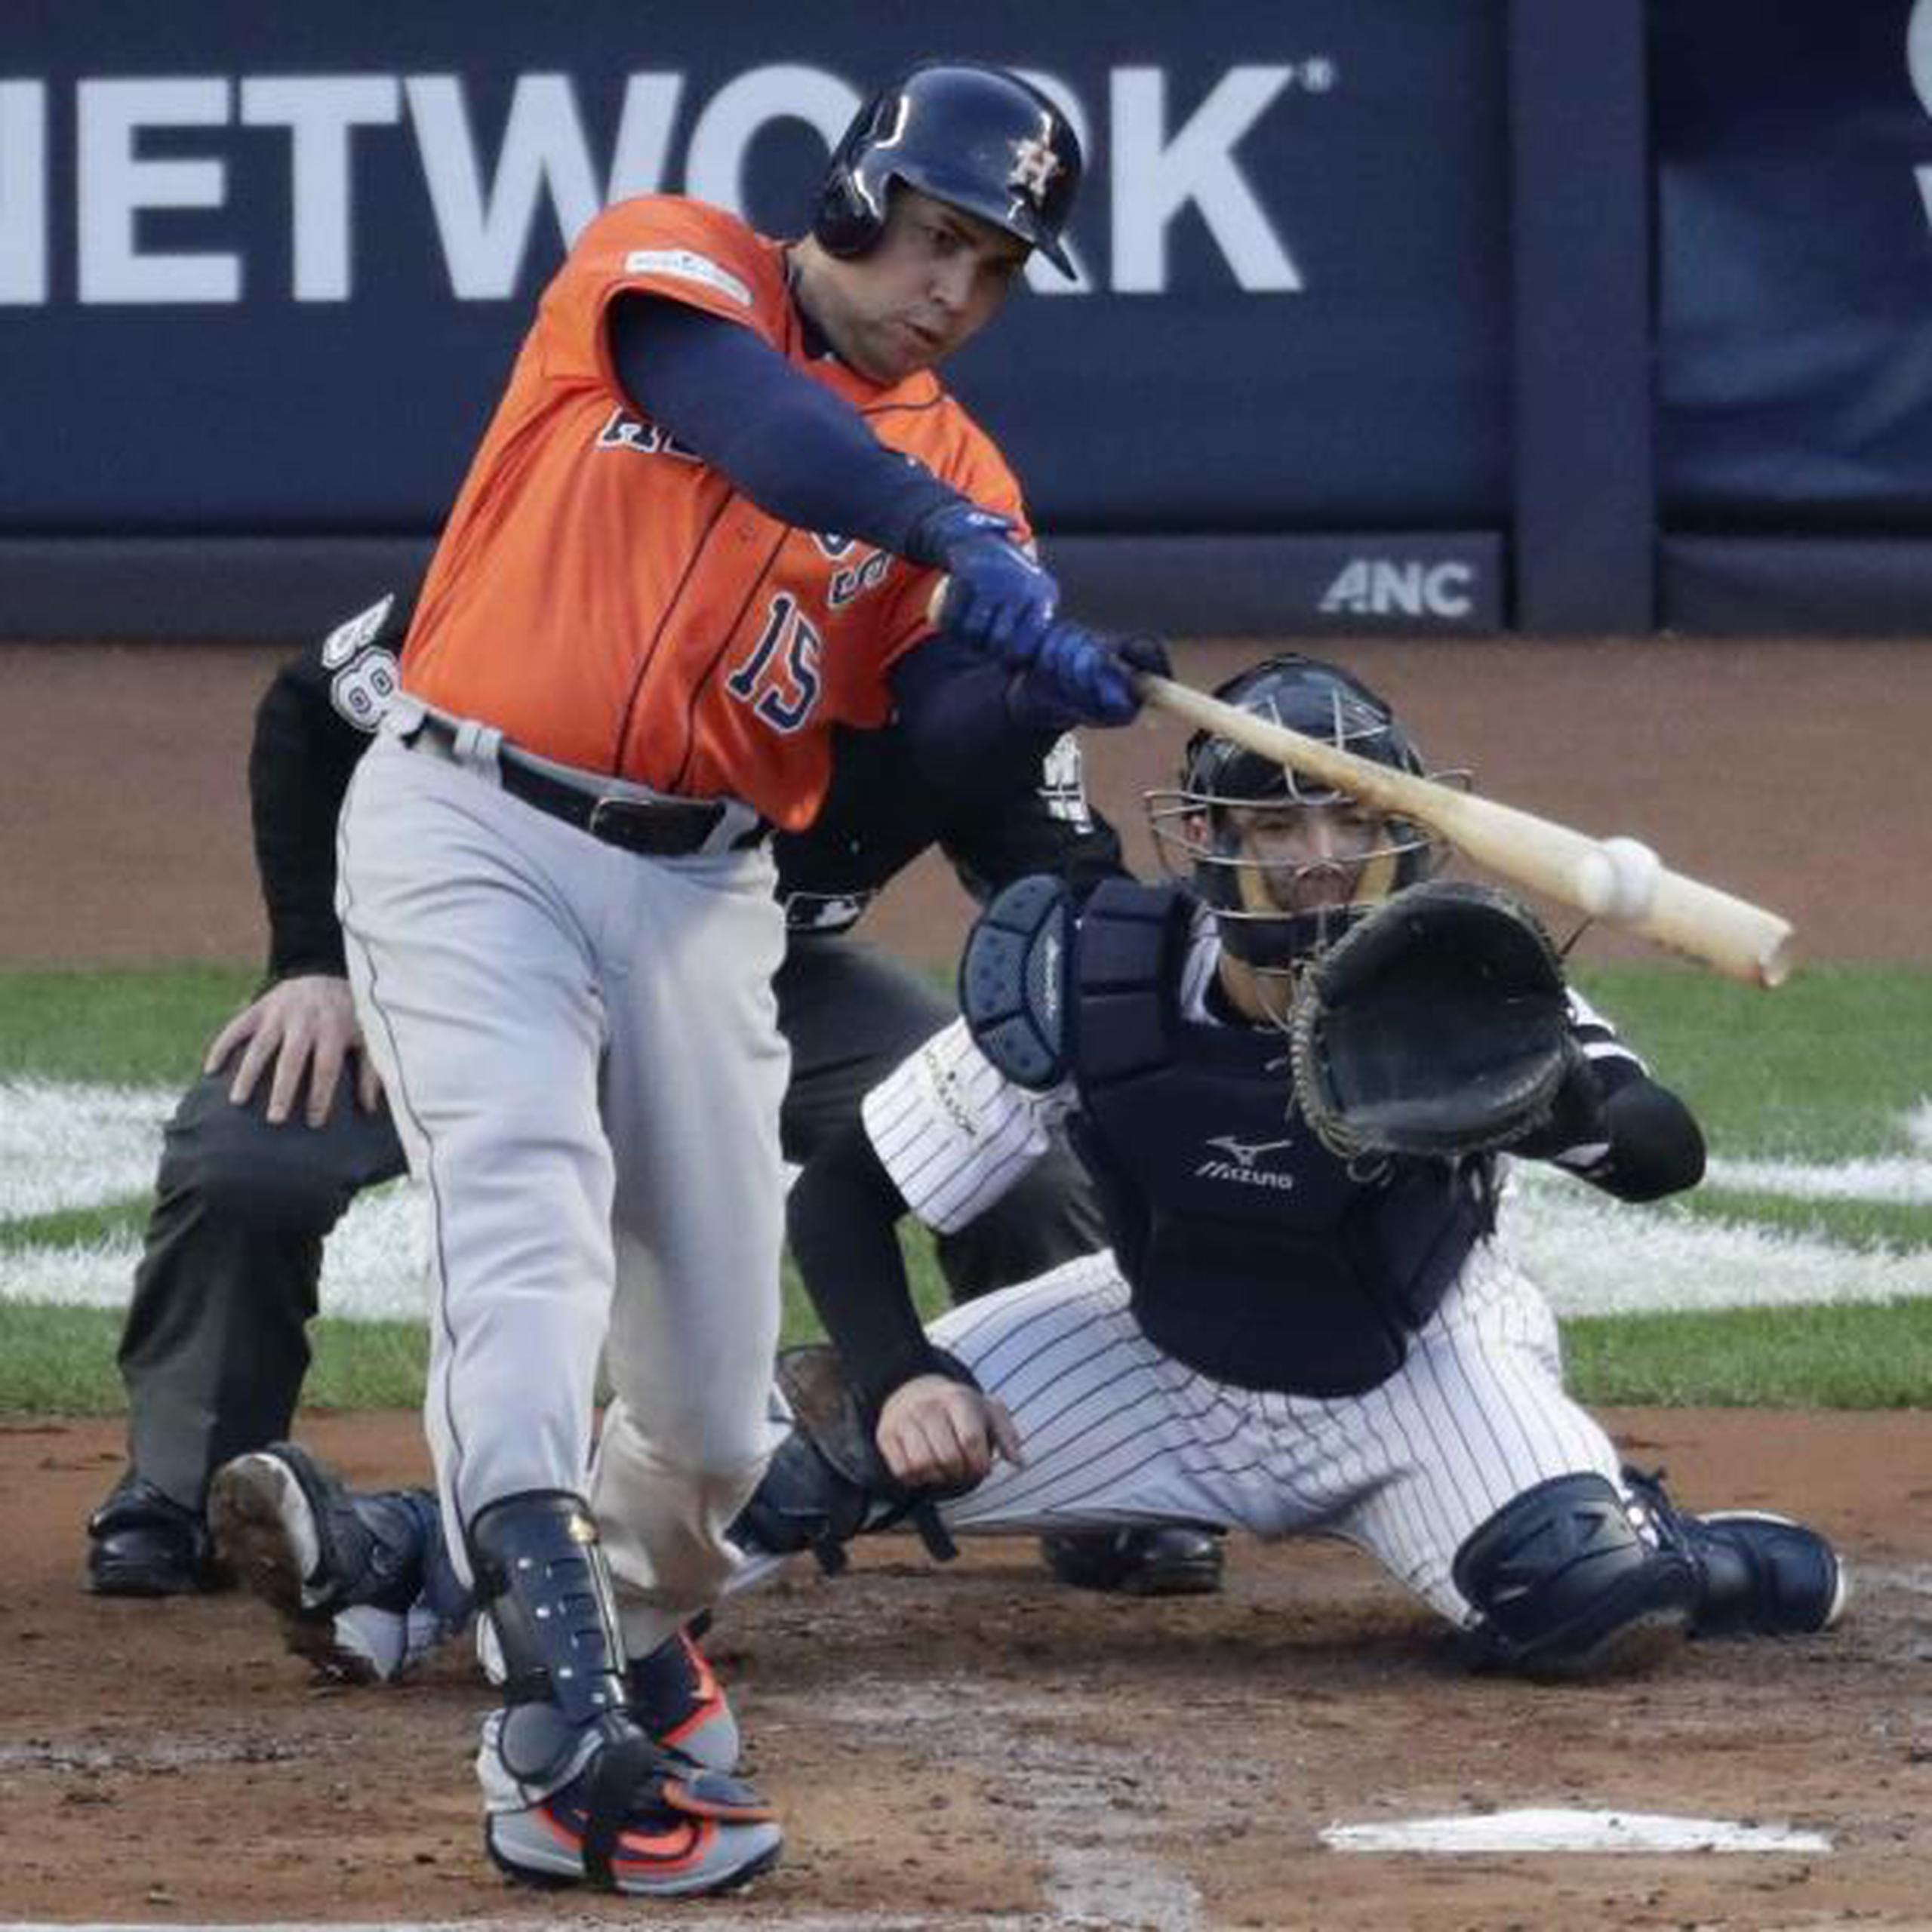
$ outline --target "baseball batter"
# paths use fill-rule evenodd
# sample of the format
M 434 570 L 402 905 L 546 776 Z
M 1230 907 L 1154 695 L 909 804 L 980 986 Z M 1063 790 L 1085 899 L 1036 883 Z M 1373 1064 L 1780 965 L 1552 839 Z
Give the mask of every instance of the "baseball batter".
M 1654 1480 L 1624 1469 L 1608 1437 L 1562 1387 L 1555 1320 L 1496 1220 L 1503 1168 L 1496 1156 L 1337 1158 L 1294 1109 L 1284 1025 L 1297 974 L 1371 909 L 1418 885 L 1437 857 L 1416 829 L 1291 785 L 1281 769 L 1227 740 L 1196 734 L 1179 792 L 1157 796 L 1152 829 L 1188 888 L 1109 883 L 1074 917 L 1049 881 L 1011 888 L 982 918 L 962 977 L 967 1014 L 867 1098 L 863 1124 L 809 1164 L 791 1201 L 793 1247 L 873 1435 L 883 1471 L 857 1467 L 835 1428 L 802 1417 L 747 1511 L 747 1540 L 767 1552 L 824 1544 L 904 1514 L 906 1488 L 949 1487 L 937 1515 L 949 1531 L 997 1531 L 1184 1517 L 1274 1537 L 1319 1529 L 1357 1542 L 1459 1628 L 1480 1659 L 1537 1672 L 1598 1669 L 1654 1651 L 1660 1632 L 1814 1631 L 1835 1620 L 1844 1598 L 1841 1566 L 1815 1532 L 1768 1514 L 1680 1512 Z M 1034 1158 L 1052 1121 L 1065 1120 L 1103 1195 L 1114 1247 L 919 1327 L 891 1235 L 906 1208 L 937 1229 L 980 1210 Z M 1517 1145 L 1625 1199 L 1648 1199 L 1695 1183 L 1704 1157 L 1694 1119 L 1574 992 L 1566 1073 L 1548 1121 Z M 1288 656 L 1232 681 L 1224 699 L 1383 764 L 1420 771 L 1416 752 L 1383 701 L 1334 667 Z
M 220 1031 L 169 1124 L 118 1360 L 129 1398 L 128 1464 L 88 1524 L 88 1586 L 100 1594 L 157 1598 L 214 1587 L 225 1573 L 212 1552 L 204 1500 L 218 1466 L 288 1434 L 306 1374 L 325 1240 L 358 1192 L 405 1172 L 406 1160 L 355 1021 L 334 901 L 336 823 L 349 778 L 396 695 L 398 654 L 417 601 L 414 586 L 348 615 L 279 670 L 258 706 L 249 773 L 254 842 L 269 934 L 266 984 Z M 839 733 L 828 798 L 810 828 L 772 841 L 788 943 L 774 990 L 791 1065 L 780 1131 L 786 1160 L 798 1164 L 856 1113 L 865 1092 L 952 1015 L 925 980 L 866 945 L 859 930 L 868 903 L 906 863 L 936 845 L 980 897 L 1033 870 L 1063 875 L 1079 896 L 1120 869 L 1118 837 L 1087 801 L 1078 743 L 1032 686 L 947 639 L 924 648 L 946 669 L 944 751 L 978 746 L 962 783 L 934 784 L 935 749 L 915 704 L 878 731 Z M 1022 1280 L 1103 1243 L 1098 1210 L 1077 1164 L 1063 1148 L 986 1215 L 942 1244 L 939 1257 L 955 1300 Z M 1164 1532 L 1136 1577 L 1162 1576 L 1189 1552 Z
M 670 197 L 619 204 L 589 225 L 549 287 L 443 534 L 403 656 L 401 698 L 352 781 L 339 832 L 339 903 L 358 1015 L 434 1222 L 428 1426 L 452 1543 L 503 1654 L 506 1694 L 478 1753 L 490 1854 L 515 1876 L 666 1896 L 737 1885 L 776 1857 L 778 1827 L 749 1788 L 660 1751 L 626 1708 L 625 1657 L 654 1651 L 715 1597 L 737 1562 L 723 1533 L 755 1486 L 769 1447 L 765 1398 L 777 1330 L 783 1195 L 778 1122 L 786 1069 L 770 985 L 784 945 L 765 831 L 808 824 L 827 787 L 834 727 L 878 727 L 918 671 L 935 571 L 954 579 L 961 636 L 1006 663 L 1047 666 L 1066 702 L 1095 721 L 1124 721 L 1137 708 L 1126 669 L 1094 638 L 1057 617 L 1057 586 L 1030 554 L 1020 490 L 999 453 L 931 373 L 991 320 L 1030 248 L 1057 260 L 1081 165 L 1066 116 L 1038 90 L 996 69 L 926 64 L 869 101 L 834 155 L 811 234 L 783 246 L 719 211 Z M 614 1392 L 591 1466 L 592 1402 L 600 1354 Z

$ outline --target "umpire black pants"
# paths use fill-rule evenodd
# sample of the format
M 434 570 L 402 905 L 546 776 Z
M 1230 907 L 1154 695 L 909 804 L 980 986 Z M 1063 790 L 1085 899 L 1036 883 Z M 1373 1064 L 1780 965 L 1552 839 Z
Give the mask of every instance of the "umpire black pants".
M 186 1507 L 200 1509 L 212 1472 L 225 1461 L 288 1434 L 310 1357 L 306 1326 L 315 1313 L 324 1241 L 359 1191 L 405 1173 L 406 1160 L 386 1108 L 367 1115 L 341 1094 L 322 1128 L 266 1121 L 266 1079 L 248 1107 L 229 1103 L 227 1072 L 201 1078 L 185 1095 L 166 1131 L 153 1207 L 118 1357 L 130 1407 L 129 1448 L 134 1471 Z M 799 1164 L 857 1112 L 863 1094 L 953 1015 L 950 1006 L 919 977 L 861 941 L 829 935 L 795 938 L 774 982 L 780 1025 L 792 1050 L 792 1075 L 780 1120 L 785 1156 Z M 1041 1272 L 1103 1244 L 1103 1226 L 1084 1172 L 1061 1146 L 971 1226 L 940 1241 L 939 1255 L 954 1300 L 960 1301 Z

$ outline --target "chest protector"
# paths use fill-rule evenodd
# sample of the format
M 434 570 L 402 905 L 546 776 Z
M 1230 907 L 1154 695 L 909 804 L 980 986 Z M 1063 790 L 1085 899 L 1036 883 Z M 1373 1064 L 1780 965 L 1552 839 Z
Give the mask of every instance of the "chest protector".
M 1192 902 L 1175 889 L 1119 881 L 1103 884 L 1089 902 L 1074 932 L 1068 977 L 1066 1059 L 1082 1104 L 1069 1129 L 1098 1187 L 1137 1320 L 1163 1350 L 1208 1375 L 1242 1386 L 1321 1396 L 1360 1394 L 1384 1380 L 1403 1363 L 1410 1337 L 1438 1306 L 1475 1243 L 1493 1224 L 1493 1171 L 1489 1163 L 1401 1158 L 1345 1164 L 1322 1146 L 1293 1110 L 1287 1036 L 1276 1030 L 1190 1022 L 1181 1015 L 1177 996 L 1189 936 Z

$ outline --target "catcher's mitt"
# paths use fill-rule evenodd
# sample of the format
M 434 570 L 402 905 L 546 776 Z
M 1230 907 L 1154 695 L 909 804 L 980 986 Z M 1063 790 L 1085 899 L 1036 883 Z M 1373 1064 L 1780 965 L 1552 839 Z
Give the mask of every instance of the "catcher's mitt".
M 1304 973 L 1292 1017 L 1294 1085 L 1301 1111 L 1322 1143 L 1344 1158 L 1372 1152 L 1445 1157 L 1510 1146 L 1546 1120 L 1574 1057 L 1561 968 L 1548 937 L 1527 909 L 1505 894 L 1469 881 L 1438 881 L 1408 888 L 1369 914 Z

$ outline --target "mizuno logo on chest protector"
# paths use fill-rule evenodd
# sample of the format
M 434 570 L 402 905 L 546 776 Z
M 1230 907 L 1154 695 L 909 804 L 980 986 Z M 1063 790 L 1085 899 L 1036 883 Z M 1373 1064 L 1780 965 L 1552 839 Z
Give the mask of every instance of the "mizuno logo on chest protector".
M 1244 1143 L 1232 1135 L 1214 1137 L 1205 1143 L 1209 1149 L 1220 1150 L 1232 1158 L 1208 1158 L 1201 1162 L 1194 1171 L 1197 1178 L 1223 1180 L 1287 1190 L 1295 1185 L 1294 1175 L 1257 1167 L 1262 1155 L 1290 1147 L 1294 1144 L 1290 1137 L 1257 1143 Z

